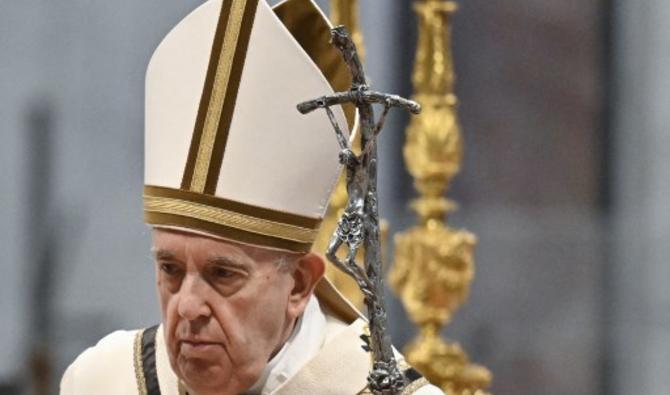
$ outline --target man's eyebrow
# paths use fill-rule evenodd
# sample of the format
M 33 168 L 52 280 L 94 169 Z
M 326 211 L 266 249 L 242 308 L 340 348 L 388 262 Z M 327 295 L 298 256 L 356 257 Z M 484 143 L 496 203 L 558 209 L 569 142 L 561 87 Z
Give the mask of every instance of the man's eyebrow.
M 173 251 L 157 248 L 152 248 L 151 251 L 155 258 L 156 259 L 160 260 L 161 259 L 167 259 L 165 260 L 174 259 L 176 255 Z
M 213 256 L 209 258 L 208 257 L 207 261 L 212 264 L 213 264 L 236 267 L 238 268 L 245 269 L 247 268 L 247 265 L 234 258 L 226 256 Z

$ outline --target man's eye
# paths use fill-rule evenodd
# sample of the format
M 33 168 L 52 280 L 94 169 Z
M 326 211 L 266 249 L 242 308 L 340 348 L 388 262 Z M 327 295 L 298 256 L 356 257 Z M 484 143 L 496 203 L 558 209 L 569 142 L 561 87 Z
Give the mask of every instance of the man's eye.
M 212 269 L 212 275 L 217 278 L 222 279 L 229 279 L 237 276 L 239 273 L 233 270 L 228 269 L 223 267 L 216 267 Z
M 178 274 L 179 273 L 179 269 L 176 264 L 168 263 L 161 263 L 160 266 L 161 271 L 162 271 L 169 276 L 174 276 Z

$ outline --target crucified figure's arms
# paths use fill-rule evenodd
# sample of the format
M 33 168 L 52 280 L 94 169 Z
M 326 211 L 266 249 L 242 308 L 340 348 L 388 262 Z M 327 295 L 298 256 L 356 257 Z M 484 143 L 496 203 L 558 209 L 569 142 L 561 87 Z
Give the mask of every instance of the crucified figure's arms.
M 358 166 L 360 162 L 356 155 L 355 155 L 347 138 L 341 129 L 332 111 L 328 106 L 324 106 L 324 108 L 332 125 L 336 135 L 338 143 L 341 149 L 339 156 L 340 163 L 341 163 L 347 167 L 347 178 L 349 179 L 352 168 Z
M 342 92 L 301 103 L 297 107 L 300 113 L 307 114 L 319 108 L 324 108 L 335 131 L 341 149 L 340 156 L 340 162 L 346 165 L 348 161 L 355 159 L 361 161 L 354 154 L 344 134 L 338 124 L 330 107 L 336 105 L 340 105 L 346 103 L 356 103 L 360 101 L 375 103 L 384 104 L 384 108 L 382 113 L 374 127 L 374 136 L 377 136 L 381 131 L 383 127 L 387 116 L 391 108 L 397 107 L 405 109 L 414 114 L 420 113 L 421 109 L 420 105 L 414 101 L 403 98 L 397 95 L 385 94 L 369 90 L 365 87 L 359 87 L 359 89 Z M 361 157 L 368 155 L 372 147 L 371 140 L 362 150 Z

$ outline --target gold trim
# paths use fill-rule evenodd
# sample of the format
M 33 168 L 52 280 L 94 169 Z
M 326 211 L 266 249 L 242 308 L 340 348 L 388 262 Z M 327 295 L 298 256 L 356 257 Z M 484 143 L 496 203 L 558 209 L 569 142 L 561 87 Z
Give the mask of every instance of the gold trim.
M 183 216 L 267 236 L 289 240 L 302 243 L 312 243 L 316 237 L 318 231 L 316 230 L 263 219 L 220 208 L 180 199 L 144 195 L 144 211 Z
M 300 254 L 308 253 L 312 247 L 312 243 L 301 243 L 283 239 L 253 233 L 213 223 L 192 218 L 169 214 L 145 212 L 145 222 L 151 225 L 159 227 L 175 227 L 202 232 L 210 236 L 244 244 L 294 252 Z
M 423 387 L 430 384 L 426 378 L 425 377 L 421 377 L 407 385 L 400 394 L 401 395 L 409 395 L 414 393 Z
M 309 217 L 292 213 L 265 208 L 218 197 L 206 194 L 202 194 L 180 189 L 176 189 L 165 187 L 146 185 L 144 188 L 144 194 L 153 197 L 162 197 L 186 200 L 214 207 L 217 207 L 243 214 L 271 221 L 283 223 L 305 228 L 314 229 L 318 229 L 321 223 L 321 218 Z
M 204 191 L 211 160 L 224 102 L 228 86 L 236 48 L 242 24 L 245 7 L 247 0 L 233 0 L 230 9 L 230 14 L 224 36 L 223 47 L 218 60 L 212 93 L 208 108 L 202 135 L 196 158 L 194 171 L 190 187 L 192 191 L 200 192 Z
M 136 379 L 139 395 L 147 395 L 146 381 L 143 370 L 142 353 L 142 338 L 145 330 L 139 330 L 136 335 L 134 340 L 133 351 L 134 363 L 134 367 Z

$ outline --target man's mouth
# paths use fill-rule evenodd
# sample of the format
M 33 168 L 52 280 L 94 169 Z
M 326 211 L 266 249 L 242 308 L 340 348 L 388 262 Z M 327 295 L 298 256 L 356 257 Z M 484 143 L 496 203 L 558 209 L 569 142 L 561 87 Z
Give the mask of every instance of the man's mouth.
M 182 354 L 187 356 L 192 355 L 200 355 L 212 353 L 221 351 L 222 345 L 220 342 L 216 342 L 199 340 L 180 340 L 179 343 L 179 349 Z

